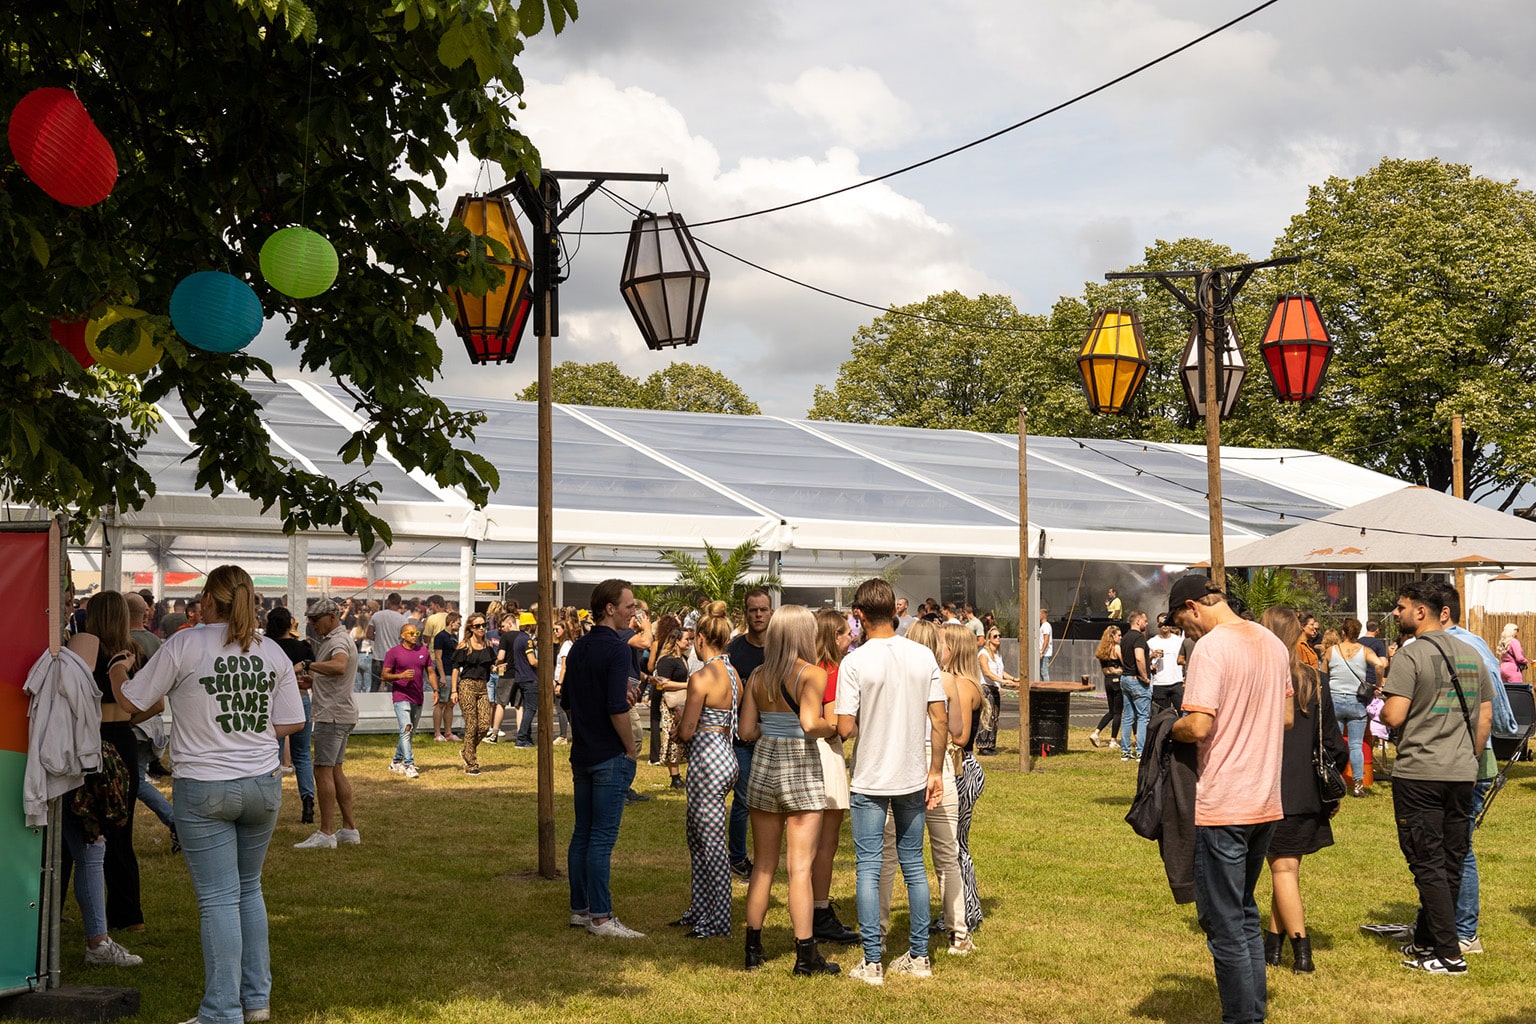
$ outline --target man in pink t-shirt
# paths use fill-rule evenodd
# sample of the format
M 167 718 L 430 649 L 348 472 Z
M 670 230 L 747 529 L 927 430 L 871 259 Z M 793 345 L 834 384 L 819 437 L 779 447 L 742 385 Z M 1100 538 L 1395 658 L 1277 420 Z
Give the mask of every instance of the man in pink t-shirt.
M 1282 817 L 1281 776 L 1283 735 L 1292 720 L 1290 653 L 1272 632 L 1233 613 L 1217 583 L 1199 575 L 1186 575 L 1173 583 L 1167 619 L 1197 641 L 1187 666 L 1182 718 L 1170 730 L 1172 739 L 1198 745 L 1198 774 L 1196 783 L 1194 876 L 1198 919 L 1212 953 L 1224 1024 L 1256 1024 L 1265 1020 L 1267 1005 L 1264 947 L 1254 891 L 1276 822 Z

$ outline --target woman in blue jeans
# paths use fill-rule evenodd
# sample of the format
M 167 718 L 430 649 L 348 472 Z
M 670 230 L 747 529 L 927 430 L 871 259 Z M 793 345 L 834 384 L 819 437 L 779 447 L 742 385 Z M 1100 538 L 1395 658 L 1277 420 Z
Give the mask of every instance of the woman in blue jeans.
M 1362 626 L 1358 619 L 1346 619 L 1337 635 L 1330 630 L 1325 634 L 1322 661 L 1328 676 L 1328 684 L 1334 707 L 1335 717 L 1347 734 L 1353 785 L 1353 797 L 1364 797 L 1364 774 L 1363 741 L 1368 723 L 1366 708 L 1357 700 L 1357 692 L 1365 682 L 1367 664 L 1375 668 L 1378 680 L 1385 676 L 1387 661 L 1357 642 Z
M 305 720 L 301 729 L 287 738 L 297 786 L 301 799 L 301 823 L 313 823 L 315 811 L 315 781 L 311 743 L 312 729 L 311 700 L 307 681 L 299 683 Z M 314 657 L 313 648 L 307 640 L 297 635 L 296 624 L 291 612 L 285 607 L 273 608 L 268 616 L 266 632 L 283 650 L 299 675 L 301 664 L 307 680 L 307 667 Z M 284 741 L 281 737 L 278 741 L 280 748 Z
M 206 989 L 197 1013 L 188 1024 L 232 1024 L 270 1019 L 271 974 L 266 911 L 260 876 L 281 801 L 278 740 L 303 728 L 304 716 L 293 665 L 281 646 L 256 631 L 255 590 L 247 572 L 227 564 L 209 573 L 202 601 L 204 628 L 176 632 L 137 676 L 121 688 L 124 707 L 143 708 L 167 697 L 173 715 L 170 744 L 174 766 L 173 807 L 185 858 L 199 906 Z

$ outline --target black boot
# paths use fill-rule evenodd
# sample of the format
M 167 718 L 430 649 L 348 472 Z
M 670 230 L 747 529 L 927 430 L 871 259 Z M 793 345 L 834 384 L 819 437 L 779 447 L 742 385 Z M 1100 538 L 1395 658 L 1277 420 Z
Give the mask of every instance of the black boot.
M 314 822 L 315 806 L 315 798 L 311 796 L 304 796 L 302 799 L 302 808 L 301 823 L 308 824 Z
M 1291 942 L 1294 956 L 1293 967 L 1293 973 L 1311 973 L 1315 970 L 1312 956 L 1310 938 L 1309 936 L 1291 936 Z
M 1264 929 L 1263 936 L 1265 955 L 1265 961 L 1268 966 L 1277 967 L 1281 965 L 1284 940 L 1284 935 Z
M 845 925 L 838 919 L 835 909 L 830 906 L 813 910 L 813 938 L 819 941 L 833 942 L 844 945 L 852 945 L 860 940 L 859 934 Z
M 755 970 L 765 965 L 766 957 L 761 938 L 761 929 L 746 928 L 745 945 L 745 969 L 749 971 Z
M 820 954 L 814 937 L 796 940 L 796 961 L 792 973 L 797 976 L 832 975 L 838 974 L 840 970 L 837 964 L 826 961 Z

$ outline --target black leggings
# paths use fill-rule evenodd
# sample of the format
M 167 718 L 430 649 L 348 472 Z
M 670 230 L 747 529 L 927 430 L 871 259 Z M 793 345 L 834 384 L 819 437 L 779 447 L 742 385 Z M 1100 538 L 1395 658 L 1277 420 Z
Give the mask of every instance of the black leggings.
M 1105 690 L 1108 701 L 1108 710 L 1099 723 L 1096 730 L 1102 732 L 1107 726 L 1112 728 L 1111 737 L 1118 738 L 1123 715 L 1123 695 L 1120 683 L 1120 677 L 1105 675 Z

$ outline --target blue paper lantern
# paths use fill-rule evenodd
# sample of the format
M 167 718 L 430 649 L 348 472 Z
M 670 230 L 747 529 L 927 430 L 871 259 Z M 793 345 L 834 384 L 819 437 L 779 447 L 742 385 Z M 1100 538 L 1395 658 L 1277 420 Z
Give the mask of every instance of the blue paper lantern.
M 246 347 L 259 333 L 263 320 L 263 310 L 258 296 L 248 284 L 227 273 L 211 271 L 193 273 L 178 283 L 171 296 L 169 312 L 175 329 L 191 345 L 210 352 L 231 353 Z

